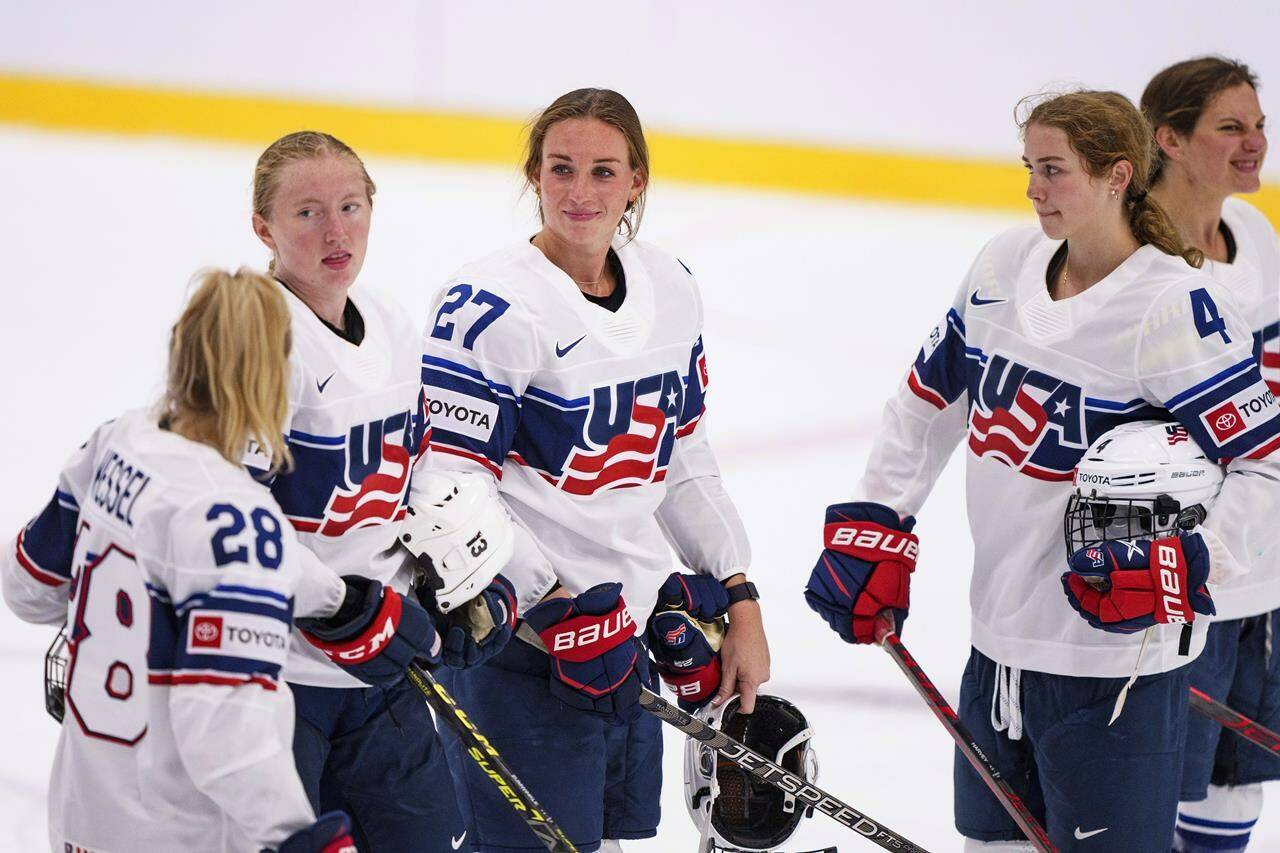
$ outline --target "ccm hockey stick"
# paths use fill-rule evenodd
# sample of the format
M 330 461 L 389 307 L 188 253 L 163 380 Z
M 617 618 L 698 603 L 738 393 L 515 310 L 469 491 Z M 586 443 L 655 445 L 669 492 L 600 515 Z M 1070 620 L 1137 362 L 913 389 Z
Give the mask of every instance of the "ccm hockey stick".
M 432 675 L 416 663 L 412 663 L 406 673 L 409 680 L 421 691 L 438 719 L 442 719 L 460 738 L 471 758 L 493 782 L 510 805 L 551 853 L 576 853 L 576 849 L 566 835 L 545 811 L 488 740 L 478 731 L 464 712 L 445 689 Z
M 1204 693 L 1195 687 L 1189 687 L 1190 704 L 1193 709 L 1221 724 L 1225 728 L 1270 754 L 1280 759 L 1280 736 Z
M 885 609 L 878 614 L 875 626 L 875 639 L 892 658 L 950 735 L 961 752 L 1038 852 L 1042 853 L 1056 853 L 1057 849 L 1042 826 L 1004 779 L 951 707 L 898 638 L 892 613 Z
M 927 853 L 927 851 L 835 797 L 755 752 L 738 741 L 669 703 L 659 695 L 641 686 L 639 704 L 643 709 L 706 745 L 768 784 L 790 794 L 803 804 L 829 817 L 882 848 L 907 853 Z M 541 638 L 523 621 L 516 634 L 521 640 L 545 652 L 546 648 Z

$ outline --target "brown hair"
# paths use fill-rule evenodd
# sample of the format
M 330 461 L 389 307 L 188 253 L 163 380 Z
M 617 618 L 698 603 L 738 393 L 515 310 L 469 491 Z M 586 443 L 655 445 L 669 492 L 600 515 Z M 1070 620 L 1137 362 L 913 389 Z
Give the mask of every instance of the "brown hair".
M 290 315 L 280 288 L 267 278 L 244 267 L 233 273 L 215 269 L 198 274 L 197 286 L 171 333 L 167 383 L 161 406 L 161 418 L 182 434 L 211 446 L 232 464 L 240 465 L 251 438 L 271 455 L 273 471 L 291 467 L 292 460 L 282 434 L 288 410 Z
M 595 118 L 617 128 L 625 138 L 629 152 L 630 168 L 642 172 L 646 183 L 633 202 L 629 202 L 621 220 L 621 227 L 625 228 L 627 239 L 632 239 L 638 230 L 643 213 L 650 171 L 649 152 L 638 115 L 626 98 L 611 89 L 584 88 L 569 92 L 561 96 L 539 114 L 529 127 L 526 144 L 526 154 L 523 168 L 526 190 L 535 186 L 541 170 L 543 145 L 547 133 L 552 126 L 563 120 L 582 118 Z M 541 204 L 538 217 L 542 218 Z
M 295 162 L 325 156 L 347 157 L 358 166 L 364 181 L 369 204 L 377 190 L 362 161 L 352 148 L 330 134 L 314 131 L 297 131 L 279 138 L 265 149 L 258 159 L 255 167 L 253 181 L 253 212 L 265 219 L 269 219 L 269 214 L 279 187 L 280 174 L 284 168 Z M 274 273 L 274 257 L 268 267 L 268 272 Z
M 1034 96 L 1019 103 L 1019 111 L 1031 105 L 1030 112 L 1018 124 L 1023 133 L 1033 124 L 1060 129 L 1064 132 L 1072 149 L 1080 158 L 1087 173 L 1094 179 L 1103 179 L 1119 161 L 1128 161 L 1132 167 L 1132 177 L 1125 191 L 1129 228 L 1139 244 L 1151 244 L 1167 254 L 1180 256 L 1195 268 L 1203 264 L 1203 253 L 1198 249 L 1184 245 L 1166 212 L 1148 193 L 1154 153 L 1153 134 L 1145 118 L 1124 95 L 1107 91 L 1078 91 L 1046 97 Z
M 1216 56 L 1206 56 L 1180 62 L 1163 69 L 1150 80 L 1141 97 L 1141 109 L 1154 130 L 1167 125 L 1181 136 L 1189 137 L 1210 101 L 1222 91 L 1245 83 L 1256 91 L 1259 84 L 1258 78 L 1244 63 Z M 1164 152 L 1157 145 L 1156 160 L 1151 183 L 1158 184 L 1166 159 Z

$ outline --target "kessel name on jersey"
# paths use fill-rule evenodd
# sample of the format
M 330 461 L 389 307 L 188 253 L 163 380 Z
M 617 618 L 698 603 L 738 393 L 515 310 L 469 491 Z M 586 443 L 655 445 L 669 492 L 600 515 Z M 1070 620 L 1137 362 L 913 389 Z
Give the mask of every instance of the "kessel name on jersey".
M 289 643 L 287 628 L 281 621 L 267 617 L 230 611 L 198 609 L 191 612 L 186 651 L 190 654 L 205 654 L 267 662 L 283 666 L 286 659 Z

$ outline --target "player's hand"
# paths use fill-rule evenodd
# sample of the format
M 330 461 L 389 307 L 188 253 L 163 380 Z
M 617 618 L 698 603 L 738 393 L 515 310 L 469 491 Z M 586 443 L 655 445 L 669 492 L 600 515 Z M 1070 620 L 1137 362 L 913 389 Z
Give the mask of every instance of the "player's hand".
M 366 683 L 386 685 L 399 681 L 410 664 L 419 658 L 431 664 L 439 661 L 442 649 L 441 639 L 430 616 L 418 603 L 373 579 L 352 575 L 343 576 L 348 591 L 338 611 L 330 617 L 297 619 L 296 623 L 308 641 L 321 650 L 330 660 Z
M 672 689 L 682 710 L 692 712 L 707 704 L 720 686 L 722 672 L 720 651 L 725 635 L 725 621 L 722 616 L 710 621 L 695 619 L 682 609 L 657 610 L 651 617 L 647 629 L 650 649 L 655 659 L 660 678 Z
M 1152 540 L 1109 541 L 1077 551 L 1069 559 L 1069 570 L 1061 578 L 1069 603 L 1092 627 L 1115 633 L 1133 633 L 1158 624 L 1193 622 L 1196 613 L 1213 616 L 1216 610 L 1206 586 L 1210 565 L 1208 549 L 1199 532 Z
M 634 635 L 634 623 L 621 596 L 621 583 L 604 583 L 596 586 L 572 598 L 548 598 L 525 613 L 525 620 L 540 636 L 551 658 L 550 689 L 555 697 L 571 707 L 628 720 L 640 713 L 638 702 L 642 674 L 647 668 L 647 655 Z
M 895 629 L 900 634 L 909 609 L 909 582 L 916 563 L 918 540 L 911 532 L 915 518 L 900 519 L 896 511 L 880 504 L 865 502 L 836 504 L 827 508 L 823 540 L 824 548 L 812 572 L 805 591 L 806 602 L 846 641 L 852 643 L 875 643 L 875 619 L 881 610 L 888 608 L 894 613 Z
M 655 610 L 673 609 L 683 611 L 697 620 L 710 621 L 724 614 L 729 608 L 728 592 L 722 582 L 708 575 L 673 572 L 660 587 Z
M 357 848 L 352 837 L 349 817 L 343 811 L 333 811 L 320 816 L 313 824 L 295 832 L 285 839 L 277 849 L 276 853 L 357 853 Z
M 744 599 L 730 606 L 728 612 L 729 621 L 728 632 L 721 650 L 722 670 L 721 684 L 712 702 L 718 707 L 736 693 L 740 696 L 739 710 L 743 713 L 753 713 L 757 689 L 770 678 L 770 654 L 763 626 L 761 610 L 758 601 Z
M 445 615 L 436 617 L 437 625 L 443 637 L 442 662 L 452 669 L 463 669 L 482 664 L 500 652 L 511 638 L 516 622 L 516 597 L 514 587 L 503 575 L 498 574 L 481 593 L 469 602 Z

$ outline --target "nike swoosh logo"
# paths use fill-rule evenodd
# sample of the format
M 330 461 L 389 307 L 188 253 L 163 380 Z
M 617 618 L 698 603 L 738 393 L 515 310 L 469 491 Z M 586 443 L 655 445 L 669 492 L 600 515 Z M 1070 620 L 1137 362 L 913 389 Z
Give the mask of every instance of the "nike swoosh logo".
M 327 385 L 336 373 L 336 371 L 332 373 L 322 382 L 317 379 L 316 384 L 319 392 L 323 393 Z
M 1077 826 L 1074 831 L 1074 837 L 1078 840 L 1083 840 L 1107 831 L 1109 827 L 1104 827 L 1099 829 L 1087 832 L 1082 832 L 1080 828 Z
M 586 337 L 585 333 L 584 335 L 563 348 L 557 342 L 555 349 L 557 357 L 563 358 Z
M 456 850 L 460 848 L 466 836 L 466 830 L 461 835 L 456 838 L 451 838 L 451 843 L 452 849 Z
M 976 307 L 981 307 L 989 305 L 999 304 L 1007 302 L 1009 300 L 1003 298 L 983 299 L 978 296 L 978 291 L 975 291 L 970 298 L 970 303 Z

